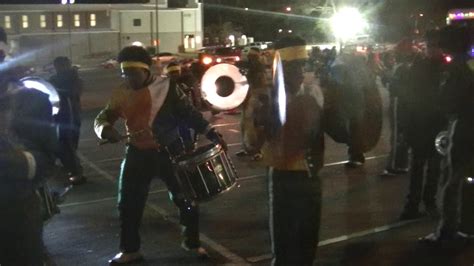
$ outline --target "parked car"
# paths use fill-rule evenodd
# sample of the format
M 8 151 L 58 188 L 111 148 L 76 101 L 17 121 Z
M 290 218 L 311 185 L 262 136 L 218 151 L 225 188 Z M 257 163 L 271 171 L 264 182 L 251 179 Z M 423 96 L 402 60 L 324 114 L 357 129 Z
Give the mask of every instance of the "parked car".
M 117 68 L 119 64 L 118 63 L 117 59 L 113 58 L 109 58 L 111 59 L 108 59 L 100 64 L 101 66 L 102 67 L 106 69 L 113 69 Z
M 269 42 L 253 42 L 255 43 L 251 43 L 247 45 L 250 49 L 250 47 L 254 47 L 258 48 L 262 50 L 266 49 L 273 43 Z
M 55 70 L 53 62 L 46 64 L 42 67 L 41 71 L 46 73 L 53 74 L 55 73 Z M 77 70 L 79 70 L 81 67 L 82 66 L 78 64 L 74 64 L 71 66 Z
M 157 54 L 156 54 L 151 58 L 155 61 L 159 61 L 163 66 L 168 64 L 171 62 L 178 61 L 179 57 L 180 56 L 169 52 L 162 52 Z
M 216 64 L 222 63 L 226 63 L 233 64 L 241 60 L 241 49 L 234 47 L 219 47 L 215 48 L 208 48 L 202 49 L 199 55 L 199 60 L 203 65 L 210 66 Z

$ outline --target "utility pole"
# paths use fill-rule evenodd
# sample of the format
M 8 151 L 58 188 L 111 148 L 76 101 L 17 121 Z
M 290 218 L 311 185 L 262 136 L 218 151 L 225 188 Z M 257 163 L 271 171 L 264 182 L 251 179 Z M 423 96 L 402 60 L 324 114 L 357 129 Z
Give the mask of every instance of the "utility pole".
M 158 13 L 159 13 L 158 2 L 160 0 L 155 0 L 155 31 L 156 29 L 155 36 L 155 43 L 154 41 L 155 46 L 155 50 L 156 54 L 158 54 L 160 49 L 159 48 L 160 44 L 159 37 L 159 23 L 158 18 L 159 20 Z
M 75 0 L 61 0 L 61 4 L 66 5 L 67 5 L 68 21 L 68 40 L 69 44 L 68 46 L 69 54 L 69 58 L 71 61 L 71 62 L 73 61 L 72 54 L 72 33 L 71 24 L 73 23 L 71 13 L 71 4 L 75 4 Z
M 201 44 L 204 48 L 205 40 L 205 33 L 204 29 L 205 23 L 204 21 L 205 17 L 205 10 L 204 1 L 206 0 L 201 0 L 201 31 L 202 37 Z

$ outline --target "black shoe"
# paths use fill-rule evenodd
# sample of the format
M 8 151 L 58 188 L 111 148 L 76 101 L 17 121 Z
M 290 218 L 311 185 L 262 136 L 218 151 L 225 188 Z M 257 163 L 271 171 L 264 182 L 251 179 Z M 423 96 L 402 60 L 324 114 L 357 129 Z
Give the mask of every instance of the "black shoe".
M 346 167 L 353 168 L 357 168 L 363 166 L 364 163 L 360 161 L 354 161 L 356 160 L 352 161 L 353 160 L 349 161 L 346 163 L 345 164 Z
M 248 152 L 244 150 L 241 150 L 237 152 L 234 154 L 238 157 L 242 157 L 250 155 L 249 154 Z
M 185 250 L 193 254 L 200 259 L 205 260 L 209 259 L 210 257 L 206 249 L 201 246 L 196 248 L 191 248 L 186 245 L 185 242 L 182 242 L 181 247 Z
M 470 239 L 468 236 L 460 232 L 456 232 L 456 233 L 449 235 L 437 235 L 436 233 L 432 233 L 426 236 L 420 238 L 417 240 L 421 243 L 429 245 L 451 245 L 462 246 L 468 244 Z
M 417 210 L 410 210 L 404 209 L 406 210 L 403 210 L 400 216 L 400 219 L 401 221 L 412 220 L 418 219 L 424 217 L 425 215 Z
M 69 179 L 70 184 L 75 185 L 75 186 L 83 184 L 87 182 L 87 178 L 86 177 L 81 175 L 82 176 L 70 176 Z
M 126 253 L 119 252 L 115 257 L 108 261 L 109 265 L 109 266 L 126 265 L 131 264 L 135 264 L 143 262 L 145 260 L 144 259 L 140 252 Z
M 406 169 L 385 169 L 383 173 L 380 175 L 385 176 L 396 176 L 405 174 L 409 171 Z

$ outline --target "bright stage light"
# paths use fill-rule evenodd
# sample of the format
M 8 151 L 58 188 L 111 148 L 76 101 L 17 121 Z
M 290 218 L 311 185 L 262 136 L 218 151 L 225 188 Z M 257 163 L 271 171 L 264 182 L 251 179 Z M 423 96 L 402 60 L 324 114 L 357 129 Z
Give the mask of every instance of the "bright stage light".
M 346 7 L 338 11 L 331 19 L 331 24 L 332 30 L 336 38 L 344 41 L 349 39 L 364 31 L 368 26 L 367 22 L 362 15 L 356 8 Z

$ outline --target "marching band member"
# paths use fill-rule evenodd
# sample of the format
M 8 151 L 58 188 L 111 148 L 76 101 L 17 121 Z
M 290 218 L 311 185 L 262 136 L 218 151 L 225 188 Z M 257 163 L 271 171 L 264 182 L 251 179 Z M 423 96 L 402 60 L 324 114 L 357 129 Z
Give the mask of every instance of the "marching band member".
M 318 102 L 314 88 L 303 87 L 303 68 L 308 57 L 305 48 L 305 41 L 298 37 L 285 37 L 276 43 L 275 47 L 282 60 L 284 84 L 286 95 L 286 122 L 276 126 L 277 122 L 269 122 L 277 119 L 274 111 L 267 112 L 268 116 L 261 119 L 265 121 L 266 140 L 262 149 L 264 161 L 268 168 L 269 201 L 270 209 L 270 228 L 273 258 L 272 265 L 312 265 L 318 244 L 321 209 L 321 185 L 318 173 L 323 163 L 324 141 L 321 126 L 322 108 Z M 274 109 L 270 105 L 269 110 L 276 110 Z
M 84 184 L 87 180 L 83 175 L 83 170 L 77 152 L 80 134 L 81 120 L 81 104 L 80 99 L 82 92 L 82 81 L 79 76 L 77 69 L 73 68 L 69 58 L 61 56 L 56 58 L 53 63 L 57 73 L 51 77 L 50 81 L 55 87 L 60 97 L 60 109 L 55 118 L 59 126 L 59 138 L 60 144 L 58 156 L 69 175 L 69 182 L 74 185 Z
M 401 111 L 407 114 L 403 123 L 403 133 L 411 150 L 412 156 L 410 168 L 410 184 L 406 203 L 400 218 L 404 220 L 419 218 L 423 215 L 419 210 L 420 202 L 423 200 L 426 212 L 429 216 L 434 218 L 438 216 L 438 209 L 436 205 L 436 196 L 438 189 L 438 184 L 440 173 L 440 157 L 433 144 L 438 133 L 442 130 L 446 123 L 443 118 L 440 107 L 439 88 L 441 78 L 443 71 L 443 57 L 442 52 L 438 45 L 437 31 L 429 31 L 426 35 L 426 41 L 427 45 L 426 54 L 415 59 L 408 73 L 409 77 L 406 85 L 405 92 L 401 94 L 401 102 L 405 102 L 404 110 Z
M 52 127 L 52 107 L 47 95 L 37 90 L 23 88 L 18 81 L 20 75 L 0 61 L 0 211 L 2 215 L 0 222 L 0 265 L 29 266 L 43 265 L 43 242 L 42 238 L 43 224 L 40 199 L 36 193 L 36 189 L 42 185 L 54 163 L 57 140 L 54 127 Z
M 365 153 L 374 147 L 380 138 L 382 127 L 382 100 L 379 92 L 377 88 L 374 75 L 369 68 L 365 60 L 362 56 L 344 53 L 340 53 L 330 66 L 324 81 L 320 80 L 324 95 L 324 130 L 331 138 L 337 142 L 347 144 L 349 159 L 345 166 L 353 168 L 361 167 L 365 162 Z
M 255 125 L 254 122 L 254 110 L 259 106 L 259 98 L 267 93 L 267 85 L 265 73 L 265 66 L 261 60 L 260 51 L 258 48 L 252 47 L 248 54 L 248 61 L 243 67 L 248 69 L 247 79 L 249 83 L 249 91 L 242 105 L 241 122 L 240 121 L 241 134 L 243 149 L 237 152 L 236 157 L 251 155 L 253 160 L 261 160 L 262 156 L 259 143 L 260 143 L 263 136 L 262 128 Z
M 409 84 L 409 79 L 408 79 L 410 67 L 415 56 L 414 48 L 410 39 L 404 39 L 395 46 L 396 65 L 394 65 L 393 74 L 388 80 L 388 88 L 390 101 L 389 108 L 389 121 L 391 130 L 390 135 L 390 151 L 386 166 L 382 175 L 387 176 L 392 176 L 404 174 L 408 172 L 409 150 L 403 126 L 402 126 L 409 115 L 405 106 L 403 99 L 403 92 L 406 91 Z
M 440 45 L 444 52 L 452 56 L 452 60 L 448 65 L 446 72 L 444 74 L 444 79 L 441 83 L 441 98 L 444 102 L 440 105 L 450 121 L 448 132 L 449 143 L 447 153 L 447 173 L 446 180 L 443 186 L 442 195 L 441 219 L 436 232 L 420 239 L 421 241 L 431 243 L 442 243 L 459 240 L 464 240 L 465 236 L 459 232 L 460 216 L 460 210 L 462 194 L 462 187 L 464 178 L 472 177 L 474 173 L 474 108 L 474 59 L 469 56 L 468 52 L 474 42 L 472 34 L 467 27 L 461 27 L 449 26 L 441 30 Z
M 107 105 L 97 116 L 94 125 L 97 136 L 114 144 L 123 138 L 113 126 L 119 118 L 124 119 L 128 137 L 128 142 L 119 180 L 119 199 L 118 206 L 120 217 L 120 252 L 109 261 L 109 265 L 118 265 L 142 261 L 143 257 L 140 251 L 140 243 L 139 228 L 148 194 L 151 179 L 156 176 L 160 177 L 166 184 L 174 202 L 180 210 L 180 220 L 183 227 L 183 234 L 184 238 L 181 247 L 194 253 L 201 258 L 208 258 L 208 253 L 201 245 L 199 237 L 199 209 L 197 203 L 185 199 L 179 190 L 178 185 L 173 177 L 173 169 L 170 157 L 182 152 L 182 147 L 177 128 L 179 121 L 184 121 L 192 128 L 212 141 L 221 143 L 225 147 L 225 143 L 215 129 L 211 128 L 203 116 L 184 100 L 184 95 L 176 88 L 176 84 L 167 78 L 151 75 L 150 70 L 152 59 L 143 47 L 132 46 L 123 48 L 118 57 L 124 82 L 113 94 Z

